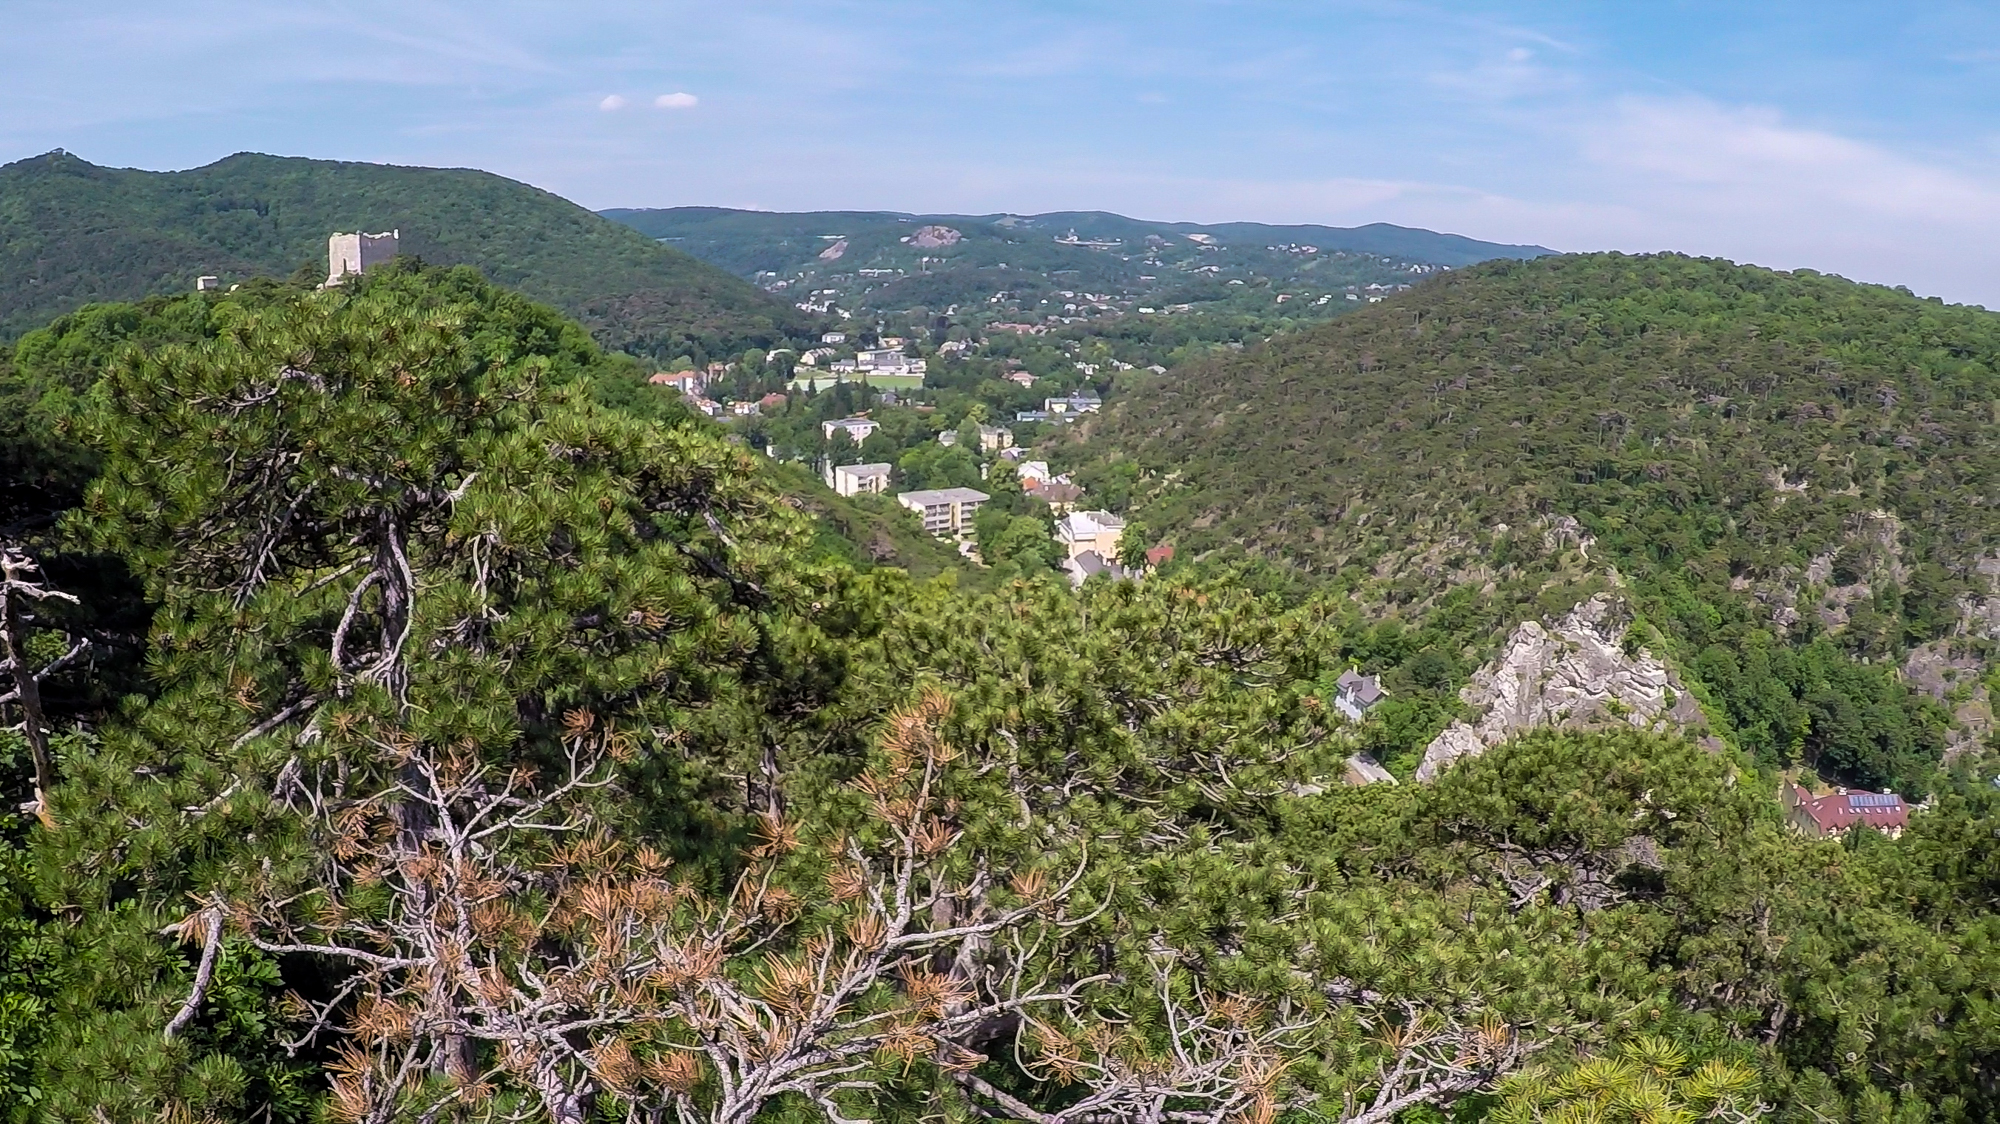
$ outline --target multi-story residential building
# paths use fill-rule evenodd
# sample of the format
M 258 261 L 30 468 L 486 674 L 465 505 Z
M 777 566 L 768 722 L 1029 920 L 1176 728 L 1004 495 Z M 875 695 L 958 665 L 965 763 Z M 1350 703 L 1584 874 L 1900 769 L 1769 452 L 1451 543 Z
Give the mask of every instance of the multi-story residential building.
M 859 494 L 883 494 L 887 489 L 893 467 L 887 463 L 871 463 L 830 467 L 827 471 L 826 482 L 838 495 L 851 496 Z
M 913 491 L 896 495 L 897 503 L 921 515 L 925 531 L 935 535 L 963 533 L 970 530 L 974 515 L 989 498 L 988 494 L 970 488 L 954 487 L 950 488 Z

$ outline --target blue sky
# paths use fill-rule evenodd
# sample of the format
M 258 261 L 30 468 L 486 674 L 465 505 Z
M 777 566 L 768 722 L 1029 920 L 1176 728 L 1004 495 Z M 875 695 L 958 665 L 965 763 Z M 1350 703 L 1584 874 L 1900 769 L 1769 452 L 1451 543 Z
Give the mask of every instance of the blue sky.
M 7 0 L 0 26 L 0 161 L 62 147 L 99 163 L 160 169 L 196 166 L 239 150 L 492 169 L 595 207 L 693 205 L 977 212 L 1103 209 L 1157 219 L 1406 224 L 1565 249 L 1682 250 L 1787 268 L 1810 267 L 2000 309 L 2000 3 L 1782 2 L 1415 3 L 1271 0 L 1003 2 L 683 3 L 678 0 L 326 0 L 250 3 L 239 0 Z

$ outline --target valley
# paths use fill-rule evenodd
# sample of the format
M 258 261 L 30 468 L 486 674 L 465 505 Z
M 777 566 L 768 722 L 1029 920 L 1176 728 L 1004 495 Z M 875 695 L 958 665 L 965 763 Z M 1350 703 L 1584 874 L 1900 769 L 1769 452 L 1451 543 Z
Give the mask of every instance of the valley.
M 1498 1124 L 1736 1122 L 1972 1124 L 2000 1113 L 2000 746 L 1992 716 L 2000 681 L 2000 315 L 1824 275 L 1671 254 L 1561 254 L 1417 230 L 1140 222 L 1105 213 L 977 216 L 588 209 L 490 174 L 240 155 L 183 173 L 105 169 L 60 152 L 0 168 L 0 900 L 0 1122 L 539 1122 Z

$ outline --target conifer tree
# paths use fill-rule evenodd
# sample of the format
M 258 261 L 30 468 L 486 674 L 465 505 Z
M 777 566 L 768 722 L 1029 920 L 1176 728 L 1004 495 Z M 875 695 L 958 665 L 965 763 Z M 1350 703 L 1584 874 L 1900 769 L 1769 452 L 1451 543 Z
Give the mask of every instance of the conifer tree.
M 712 748 L 769 638 L 768 615 L 804 588 L 784 564 L 799 524 L 754 477 L 748 455 L 695 428 L 656 429 L 595 408 L 577 374 L 595 355 L 576 327 L 459 274 L 410 274 L 261 309 L 234 309 L 213 342 L 127 354 L 108 374 L 97 432 L 107 463 L 79 521 L 100 547 L 124 554 L 160 605 L 150 656 L 161 697 L 107 736 L 53 805 L 63 832 L 44 854 L 50 897 L 81 912 L 75 939 L 105 974 L 70 1026 L 51 1118 L 225 1112 L 227 1098 L 188 1093 L 203 1048 L 217 1043 L 217 999 L 248 975 L 309 991 L 346 986 L 339 964 L 257 952 L 261 927 L 327 907 L 323 838 L 306 812 L 325 800 L 360 807 L 388 793 L 386 834 L 370 842 L 386 871 L 417 861 L 439 827 L 427 803 L 444 763 L 465 759 L 504 775 L 555 775 L 569 759 L 563 715 L 584 712 L 646 745 L 664 775 Z M 464 1046 L 448 1042 L 431 1062 L 448 1072 Z M 191 945 L 188 962 L 153 934 L 163 930 Z M 242 1101 L 275 1094 L 230 1080 Z

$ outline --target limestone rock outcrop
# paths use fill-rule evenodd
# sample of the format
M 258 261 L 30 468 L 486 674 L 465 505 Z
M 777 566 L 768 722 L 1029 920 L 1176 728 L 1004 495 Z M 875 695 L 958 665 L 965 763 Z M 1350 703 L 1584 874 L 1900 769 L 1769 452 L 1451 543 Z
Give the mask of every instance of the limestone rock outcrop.
M 1478 754 L 1520 732 L 1542 726 L 1590 729 L 1626 724 L 1640 729 L 1677 730 L 1693 734 L 1705 731 L 1706 722 L 1696 701 L 1673 671 L 1644 648 L 1628 654 L 1623 638 L 1631 618 L 1628 606 L 1614 594 L 1600 594 L 1577 606 L 1553 625 L 1527 620 L 1516 629 L 1499 656 L 1473 676 L 1460 697 L 1483 712 L 1476 724 L 1455 722 L 1430 743 L 1415 776 L 1420 781 L 1432 781 L 1454 762 Z

